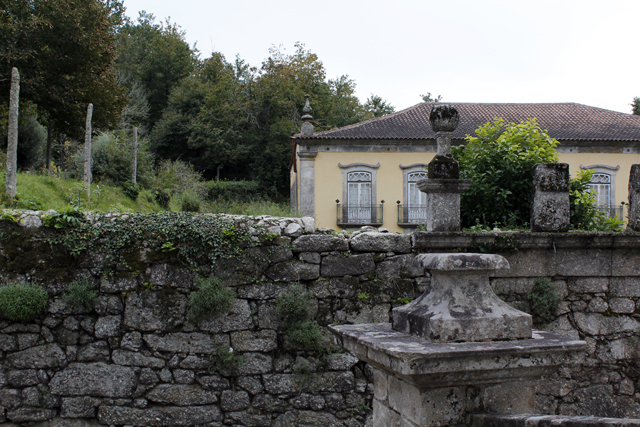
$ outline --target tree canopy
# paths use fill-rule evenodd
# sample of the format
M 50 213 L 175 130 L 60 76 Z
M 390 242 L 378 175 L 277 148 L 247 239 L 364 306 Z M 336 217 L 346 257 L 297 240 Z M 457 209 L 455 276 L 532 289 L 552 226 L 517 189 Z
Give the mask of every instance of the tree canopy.
M 123 88 L 117 84 L 112 68 L 115 51 L 116 28 L 121 19 L 122 1 L 75 0 L 1 0 L 0 17 L 0 100 L 6 104 L 9 91 L 7 78 L 12 67 L 17 67 L 21 75 L 21 100 L 35 104 L 43 121 L 53 130 L 77 137 L 82 134 L 86 104 L 93 103 L 96 110 L 93 121 L 96 127 L 109 127 L 116 123 L 125 101 Z

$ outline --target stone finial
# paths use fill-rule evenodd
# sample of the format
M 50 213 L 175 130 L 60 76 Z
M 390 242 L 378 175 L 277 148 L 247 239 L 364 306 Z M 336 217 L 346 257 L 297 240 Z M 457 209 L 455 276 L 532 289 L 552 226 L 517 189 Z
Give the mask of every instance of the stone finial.
M 303 114 L 304 115 L 300 118 L 304 121 L 301 127 L 301 133 L 307 135 L 314 134 L 314 128 L 310 121 L 314 118 L 311 115 L 312 109 L 310 105 L 309 100 L 310 95 L 305 95 L 305 100 L 306 98 L 305 104 L 302 110 Z
M 393 309 L 393 329 L 402 332 L 422 337 L 433 342 L 466 342 L 531 338 L 532 316 L 515 309 L 498 298 L 490 288 L 489 275 L 491 271 L 510 268 L 508 262 L 503 256 L 489 254 L 459 253 L 449 254 L 422 254 L 415 257 L 431 275 L 430 289 L 417 299 L 406 305 Z
M 630 172 L 630 176 L 628 188 L 629 194 L 628 199 L 629 203 L 628 222 L 628 228 L 636 232 L 640 232 L 640 164 L 632 164 Z
M 434 132 L 453 132 L 457 127 L 459 123 L 459 114 L 457 110 L 454 106 L 447 104 L 439 104 L 441 105 L 436 105 L 432 108 L 429 119 L 430 119 L 431 126 Z
M 533 169 L 533 199 L 531 209 L 531 230 L 535 232 L 565 232 L 569 230 L 570 224 L 570 201 L 569 194 L 570 190 L 569 169 L 569 165 L 565 163 L 541 163 L 535 165 Z

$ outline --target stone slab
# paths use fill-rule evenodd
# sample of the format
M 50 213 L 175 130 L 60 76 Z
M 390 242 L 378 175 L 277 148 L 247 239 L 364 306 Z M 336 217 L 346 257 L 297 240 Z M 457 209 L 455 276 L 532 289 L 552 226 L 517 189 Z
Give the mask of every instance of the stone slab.
M 416 383 L 423 387 L 439 387 L 444 384 L 452 386 L 463 384 L 499 383 L 516 379 L 523 380 L 551 373 L 560 365 L 573 360 L 573 354 L 582 351 L 586 348 L 586 342 L 562 337 L 548 332 L 534 331 L 531 339 L 508 341 L 447 343 L 430 342 L 418 337 L 393 330 L 390 323 L 346 325 L 333 325 L 328 327 L 330 331 L 337 335 L 343 347 L 352 352 L 361 360 L 371 364 L 375 367 L 392 372 L 407 381 Z
M 155 426 L 161 427 L 166 426 L 193 426 L 222 420 L 222 415 L 219 407 L 214 405 L 185 407 L 159 406 L 150 407 L 143 409 L 118 406 L 110 406 L 102 405 L 99 409 L 98 414 L 98 418 L 101 424 L 114 425 Z

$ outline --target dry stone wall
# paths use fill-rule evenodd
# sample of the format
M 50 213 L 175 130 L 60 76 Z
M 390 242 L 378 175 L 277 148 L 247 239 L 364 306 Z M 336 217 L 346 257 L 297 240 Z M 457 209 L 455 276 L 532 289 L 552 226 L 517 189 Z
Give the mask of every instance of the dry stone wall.
M 267 230 L 272 238 L 257 240 L 239 256 L 200 267 L 224 281 L 237 295 L 231 310 L 194 323 L 187 321 L 188 298 L 199 274 L 181 262 L 175 251 L 166 253 L 142 247 L 134 267 L 111 262 L 100 252 L 72 255 L 46 240 L 51 231 L 41 226 L 41 213 L 25 212 L 18 224 L 0 221 L 0 277 L 4 281 L 23 280 L 43 284 L 50 296 L 47 312 L 28 325 L 0 320 L 0 422 L 48 426 L 129 425 L 171 426 L 184 425 L 221 426 L 362 426 L 370 410 L 372 389 L 370 369 L 348 353 L 337 353 L 326 360 L 314 353 L 286 349 L 276 306 L 277 295 L 299 282 L 313 294 L 313 318 L 319 324 L 389 322 L 391 309 L 421 294 L 429 285 L 429 274 L 411 262 L 418 252 L 484 251 L 505 254 L 512 269 L 495 273 L 491 283 L 502 298 L 518 306 L 538 276 L 551 277 L 563 299 L 548 330 L 588 340 L 589 349 L 578 366 L 564 366 L 556 376 L 539 381 L 536 399 L 539 413 L 640 418 L 640 372 L 637 365 L 640 297 L 640 234 L 424 233 L 405 235 L 378 232 L 366 228 L 351 234 L 324 229 L 316 230 L 310 218 L 243 218 L 252 229 Z M 93 310 L 72 310 L 61 297 L 68 284 L 79 277 L 88 277 L 97 284 L 99 299 Z M 220 347 L 243 357 L 236 371 L 212 370 Z

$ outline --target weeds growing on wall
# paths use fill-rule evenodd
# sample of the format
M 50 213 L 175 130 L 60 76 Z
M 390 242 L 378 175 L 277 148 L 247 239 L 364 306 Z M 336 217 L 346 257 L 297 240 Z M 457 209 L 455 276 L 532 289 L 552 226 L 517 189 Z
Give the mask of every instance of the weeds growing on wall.
M 48 295 L 45 289 L 40 286 L 26 283 L 10 284 L 0 287 L 0 311 L 4 317 L 10 320 L 25 323 L 34 319 L 47 308 Z
M 277 303 L 276 310 L 282 321 L 285 331 L 285 339 L 287 347 L 291 349 L 295 349 L 321 352 L 326 351 L 322 344 L 323 335 L 321 329 L 311 318 L 311 294 L 304 289 L 301 285 L 294 285 L 281 293 L 277 299 Z
M 75 309 L 82 309 L 91 310 L 98 299 L 94 283 L 93 283 L 87 278 L 85 277 L 69 284 L 67 290 L 63 295 L 63 299 L 67 305 Z
M 209 370 L 212 372 L 221 374 L 227 376 L 233 375 L 238 369 L 243 361 L 243 357 L 234 352 L 232 348 L 224 347 L 220 347 L 214 355 L 212 355 L 210 359 L 211 365 Z
M 228 217 L 215 215 L 198 215 L 171 212 L 166 213 L 140 214 L 136 213 L 114 219 L 98 213 L 93 222 L 81 222 L 75 227 L 62 230 L 54 237 L 49 238 L 49 243 L 62 245 L 74 255 L 78 255 L 86 251 L 104 251 L 109 259 L 127 265 L 126 255 L 146 247 L 160 253 L 168 246 L 174 249 L 178 259 L 196 269 L 200 264 L 223 258 L 228 258 L 240 253 L 243 247 L 250 243 L 249 227 Z M 58 216 L 48 222 L 56 224 L 64 219 Z M 229 229 L 233 231 L 233 242 L 228 239 Z
M 561 300 L 554 285 L 549 278 L 540 277 L 536 279 L 530 291 L 525 298 L 527 304 L 534 324 L 545 324 L 555 320 L 555 312 L 557 307 Z
M 193 322 L 197 322 L 203 319 L 209 315 L 215 313 L 229 310 L 232 306 L 235 300 L 235 293 L 227 286 L 221 283 L 217 278 L 210 277 L 203 279 L 199 279 L 197 285 L 196 291 L 192 292 L 189 298 L 189 304 L 188 319 Z

